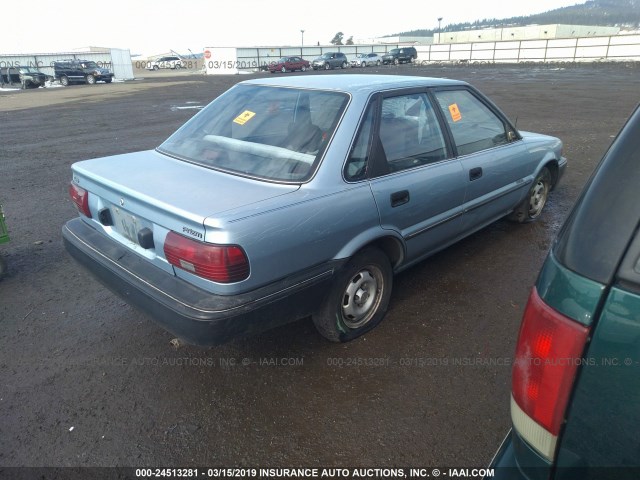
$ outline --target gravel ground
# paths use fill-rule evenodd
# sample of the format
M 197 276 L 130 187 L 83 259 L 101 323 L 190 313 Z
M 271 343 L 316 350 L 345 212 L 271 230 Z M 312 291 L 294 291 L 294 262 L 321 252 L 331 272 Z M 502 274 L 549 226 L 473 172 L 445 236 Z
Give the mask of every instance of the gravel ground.
M 153 148 L 209 101 L 240 80 L 268 74 L 205 77 L 184 72 L 107 85 L 0 92 L 0 193 L 12 241 L 0 246 L 10 270 L 0 285 L 0 476 L 13 466 L 127 466 L 150 467 L 240 466 L 377 467 L 408 466 L 481 467 L 487 465 L 509 427 L 510 361 L 525 300 L 554 236 L 593 169 L 640 98 L 640 68 L 622 65 L 550 66 L 381 67 L 366 72 L 448 77 L 469 81 L 493 99 L 522 129 L 554 135 L 563 139 L 570 166 L 539 222 L 522 226 L 500 221 L 396 277 L 389 314 L 377 329 L 352 343 L 341 345 L 327 343 L 315 331 L 309 319 L 219 347 L 205 348 L 171 344 L 171 335 L 107 291 L 64 252 L 60 232 L 63 223 L 77 214 L 67 195 L 71 163 L 88 158 Z M 361 73 L 350 69 L 338 74 Z

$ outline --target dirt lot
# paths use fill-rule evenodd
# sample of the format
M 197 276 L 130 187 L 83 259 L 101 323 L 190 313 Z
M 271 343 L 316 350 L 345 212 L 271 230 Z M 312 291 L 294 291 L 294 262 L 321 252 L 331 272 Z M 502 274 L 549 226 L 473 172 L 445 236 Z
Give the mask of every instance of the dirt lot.
M 337 346 L 320 338 L 309 319 L 214 349 L 171 345 L 172 336 L 110 293 L 70 259 L 61 245 L 61 225 L 76 214 L 67 194 L 71 163 L 82 159 L 153 148 L 204 105 L 237 81 L 256 75 L 209 77 L 184 73 L 125 83 L 0 93 L 0 193 L 12 239 L 0 249 L 9 264 L 9 275 L 0 282 L 0 467 L 21 466 L 168 466 L 381 467 L 402 466 L 479 467 L 487 465 L 509 427 L 510 361 L 524 304 L 552 239 L 588 177 L 640 97 L 640 67 L 597 65 L 554 67 L 386 67 L 369 71 L 446 77 L 467 80 L 489 95 L 521 128 L 562 137 L 569 162 L 568 172 L 539 222 L 522 226 L 501 221 L 397 277 L 388 317 L 375 331 L 352 343 Z

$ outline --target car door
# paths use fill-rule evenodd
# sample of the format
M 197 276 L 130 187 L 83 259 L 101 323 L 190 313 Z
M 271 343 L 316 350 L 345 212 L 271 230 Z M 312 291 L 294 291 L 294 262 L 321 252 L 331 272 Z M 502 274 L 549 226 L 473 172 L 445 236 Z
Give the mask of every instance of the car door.
M 456 153 L 465 173 L 466 189 L 464 204 L 463 230 L 468 231 L 480 228 L 500 218 L 510 212 L 522 197 L 529 184 L 525 181 L 529 171 L 528 152 L 516 131 L 508 121 L 491 103 L 475 90 L 465 87 L 435 90 L 434 95 L 450 131 Z
M 399 233 L 405 240 L 407 249 L 405 263 L 410 263 L 443 248 L 457 239 L 461 232 L 461 222 L 465 189 L 465 178 L 462 166 L 454 156 L 432 102 L 425 89 L 383 94 L 378 100 L 379 108 L 372 146 L 370 177 L 370 186 L 378 207 L 381 226 Z

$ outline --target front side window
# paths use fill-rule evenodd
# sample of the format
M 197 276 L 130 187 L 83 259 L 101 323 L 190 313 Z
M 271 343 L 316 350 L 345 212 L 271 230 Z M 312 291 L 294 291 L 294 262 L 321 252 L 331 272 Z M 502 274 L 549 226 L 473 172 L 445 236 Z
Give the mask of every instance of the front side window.
M 487 106 L 468 90 L 447 90 L 434 93 L 451 130 L 459 155 L 465 155 L 508 143 L 509 139 L 506 127 L 502 120 Z
M 341 117 L 349 98 L 346 93 L 253 85 L 237 85 L 213 102 L 158 147 L 159 151 L 202 165 L 242 175 L 275 181 L 294 182 L 304 181 L 311 177 Z
M 449 156 L 443 134 L 432 106 L 426 94 L 422 93 L 387 98 L 383 99 L 379 135 L 384 150 L 389 172 L 393 172 L 443 160 Z

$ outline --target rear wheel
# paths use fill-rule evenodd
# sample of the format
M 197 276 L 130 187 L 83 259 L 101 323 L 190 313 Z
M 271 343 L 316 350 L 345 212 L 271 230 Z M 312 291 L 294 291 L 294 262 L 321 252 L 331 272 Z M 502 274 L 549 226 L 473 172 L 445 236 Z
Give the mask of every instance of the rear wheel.
M 340 270 L 323 307 L 313 317 L 314 324 L 322 336 L 333 342 L 345 342 L 356 338 L 372 329 L 382 321 L 386 312 L 391 294 L 393 277 L 391 264 L 387 256 L 380 250 L 372 246 L 361 251 L 351 258 L 344 267 Z
M 361 65 L 363 68 L 366 68 L 367 66 L 366 62 L 364 60 Z
M 398 65 L 399 63 L 399 59 L 397 58 L 396 57 L 393 61 L 394 65 Z
M 105 83 L 110 83 L 112 82 L 112 78 L 107 78 L 106 80 L 105 78 Z
M 341 66 L 342 69 L 346 69 L 347 67 L 347 63 L 348 62 L 344 61 Z
M 158 65 L 154 65 L 153 68 L 154 72 L 155 71 L 159 70 L 159 66 Z
M 307 71 L 306 70 L 306 66 L 303 65 L 300 70 L 303 72 Z
M 327 62 L 326 64 L 325 62 L 324 69 L 327 70 L 331 69 L 331 65 Z
M 381 61 L 379 59 L 376 63 L 377 66 L 380 66 L 381 65 Z
M 287 73 L 285 72 L 287 71 L 284 65 L 281 69 L 282 74 L 283 73 Z
M 548 198 L 549 193 L 551 189 L 551 174 L 548 168 L 544 167 L 534 181 L 532 186 L 524 200 L 521 202 L 509 216 L 508 219 L 519 223 L 527 223 L 535 220 L 540 216 Z

